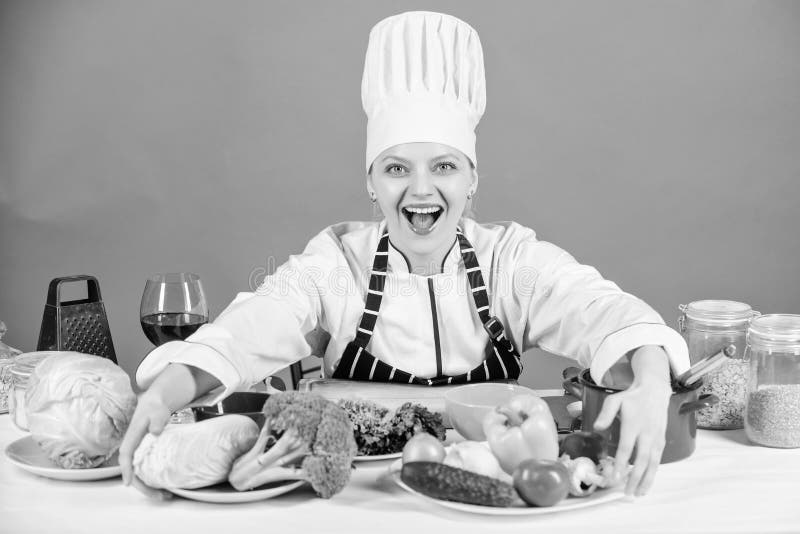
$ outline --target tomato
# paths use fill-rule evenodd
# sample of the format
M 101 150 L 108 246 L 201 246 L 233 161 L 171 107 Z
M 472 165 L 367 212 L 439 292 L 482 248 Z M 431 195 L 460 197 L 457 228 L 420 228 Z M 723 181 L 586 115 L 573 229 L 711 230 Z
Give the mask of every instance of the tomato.
M 403 449 L 402 456 L 403 463 L 419 461 L 434 462 L 441 463 L 445 456 L 445 449 L 443 445 L 437 438 L 430 434 L 423 432 L 412 437 L 406 444 Z
M 561 462 L 550 460 L 543 460 L 529 459 L 520 463 L 513 473 L 514 486 L 521 498 L 530 505 L 543 507 L 555 505 L 567 496 L 570 488 L 570 479 L 568 470 Z

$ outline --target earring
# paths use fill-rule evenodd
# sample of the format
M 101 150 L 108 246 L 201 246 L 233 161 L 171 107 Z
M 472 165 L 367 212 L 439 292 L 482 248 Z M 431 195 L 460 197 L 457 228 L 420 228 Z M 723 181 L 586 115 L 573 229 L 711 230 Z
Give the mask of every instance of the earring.
M 382 214 L 379 206 L 376 201 L 376 197 L 373 192 L 371 196 L 372 202 L 372 216 L 373 220 L 378 221 L 382 220 Z
M 469 191 L 467 195 L 467 199 L 471 200 L 474 193 L 473 191 Z
M 376 194 L 374 192 L 370 192 L 370 194 L 369 195 L 372 202 L 375 203 L 377 198 L 376 199 Z

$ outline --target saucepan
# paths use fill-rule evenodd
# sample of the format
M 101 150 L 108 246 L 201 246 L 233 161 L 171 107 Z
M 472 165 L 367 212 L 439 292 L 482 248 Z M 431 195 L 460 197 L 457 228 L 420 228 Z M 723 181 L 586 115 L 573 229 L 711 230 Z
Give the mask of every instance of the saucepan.
M 269 394 L 261 392 L 235 392 L 215 405 L 211 406 L 206 406 L 194 407 L 193 410 L 196 420 L 199 421 L 228 414 L 239 414 L 244 415 L 254 420 L 259 426 L 263 425 L 265 418 L 262 409 L 266 401 L 269 397 Z
M 674 385 L 669 403 L 665 445 L 660 463 L 669 463 L 687 458 L 694 452 L 696 444 L 696 419 L 695 414 L 697 410 L 713 406 L 719 402 L 717 396 L 708 394 L 699 395 L 699 390 L 702 385 L 702 379 L 689 386 Z M 602 431 L 595 430 L 593 425 L 603 406 L 604 400 L 610 396 L 624 390 L 619 388 L 599 386 L 593 380 L 588 369 L 582 370 L 571 368 L 564 371 L 565 379 L 563 384 L 566 390 L 582 400 L 582 430 L 595 431 L 606 437 L 610 456 L 615 455 L 620 433 L 620 419 L 618 414 L 609 428 Z

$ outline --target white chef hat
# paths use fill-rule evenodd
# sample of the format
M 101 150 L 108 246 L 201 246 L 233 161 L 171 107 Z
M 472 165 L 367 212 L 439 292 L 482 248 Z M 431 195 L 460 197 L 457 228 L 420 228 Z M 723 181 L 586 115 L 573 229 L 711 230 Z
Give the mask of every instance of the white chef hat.
M 398 144 L 412 142 L 435 142 L 451 146 L 461 151 L 476 165 L 475 129 L 485 109 L 485 79 L 482 47 L 477 32 L 465 22 L 446 14 L 416 11 L 404 13 L 386 18 L 375 25 L 370 33 L 362 82 L 362 103 L 368 119 L 366 157 L 367 170 L 382 151 Z

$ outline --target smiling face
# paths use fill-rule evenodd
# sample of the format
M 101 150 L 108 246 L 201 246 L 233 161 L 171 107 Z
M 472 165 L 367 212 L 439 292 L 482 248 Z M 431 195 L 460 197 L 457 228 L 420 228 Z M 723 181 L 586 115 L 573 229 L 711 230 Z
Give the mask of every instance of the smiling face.
M 446 145 L 425 142 L 396 145 L 382 152 L 373 162 L 371 172 L 367 179 L 368 190 L 375 193 L 379 205 L 386 218 L 388 230 L 393 244 L 415 263 L 425 262 L 440 263 L 453 244 L 457 225 L 464 212 L 469 193 L 474 193 L 478 178 L 468 158 L 459 151 Z

